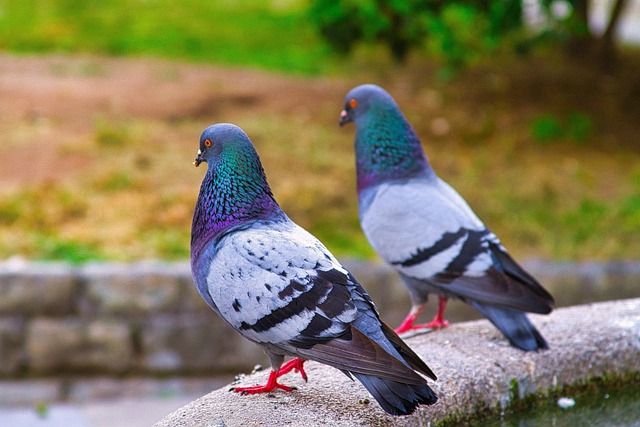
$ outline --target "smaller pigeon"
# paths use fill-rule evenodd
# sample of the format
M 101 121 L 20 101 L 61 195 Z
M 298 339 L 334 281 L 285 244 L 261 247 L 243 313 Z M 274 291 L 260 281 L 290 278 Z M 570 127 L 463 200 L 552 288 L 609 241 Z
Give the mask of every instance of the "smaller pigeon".
M 458 298 L 468 303 L 493 323 L 515 347 L 528 351 L 548 348 L 546 341 L 526 316 L 525 312 L 548 314 L 554 303 L 552 296 L 529 274 L 512 259 L 495 234 L 489 230 L 454 189 L 435 174 L 423 150 L 420 140 L 392 97 L 378 85 L 366 84 L 353 89 L 347 94 L 339 125 L 354 122 L 356 127 L 355 142 L 359 215 L 362 228 L 371 245 L 383 259 L 398 271 L 410 293 L 412 308 L 403 323 L 396 329 L 397 333 L 423 328 L 440 328 L 449 324 L 443 317 L 448 297 Z M 425 307 L 430 292 L 439 295 L 439 309 L 433 321 L 423 325 L 413 325 Z
M 312 360 L 335 367 L 352 379 L 356 377 L 390 415 L 409 415 L 420 405 L 431 405 L 438 399 L 420 373 L 435 380 L 434 372 L 380 318 L 374 303 L 359 283 L 316 238 L 290 220 L 276 202 L 267 182 L 259 157 L 247 135 L 237 126 L 230 124 L 217 124 L 207 128 L 201 135 L 199 150 L 194 165 L 207 162 L 208 168 L 202 183 L 193 218 L 191 242 L 191 268 L 199 293 L 209 306 L 244 337 L 262 346 L 270 361 L 271 373 L 265 386 L 238 387 L 233 390 L 245 394 L 270 392 L 278 388 L 287 391 L 293 389 L 278 382 L 280 376 L 293 370 L 300 373 L 305 380 L 304 361 Z M 296 357 L 283 365 L 285 356 Z

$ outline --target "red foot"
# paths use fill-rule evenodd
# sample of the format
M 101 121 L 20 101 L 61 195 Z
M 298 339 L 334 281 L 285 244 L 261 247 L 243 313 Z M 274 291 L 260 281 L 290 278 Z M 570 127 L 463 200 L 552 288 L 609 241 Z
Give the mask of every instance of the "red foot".
M 443 318 L 447 302 L 447 298 L 443 296 L 439 296 L 439 306 L 437 314 L 431 322 L 424 324 L 414 324 L 415 320 L 419 317 L 423 310 L 423 306 L 419 307 L 413 306 L 410 312 L 402 323 L 395 331 L 398 334 L 413 330 L 428 329 L 438 329 L 443 328 L 449 325 L 449 322 Z
M 439 296 L 439 306 L 438 311 L 436 315 L 432 321 L 425 325 L 427 327 L 432 329 L 436 329 L 443 328 L 449 325 L 448 321 L 444 319 L 444 313 L 447 303 L 447 298 L 443 296 Z
M 249 394 L 268 393 L 273 391 L 276 389 L 281 389 L 285 391 L 289 392 L 295 389 L 295 387 L 289 387 L 281 384 L 277 382 L 278 373 L 272 370 L 269 377 L 267 383 L 263 386 L 239 387 L 232 388 L 231 391 L 237 392 L 243 394 Z
M 432 321 L 426 324 L 422 325 L 415 325 L 417 326 L 421 326 L 427 328 L 434 329 L 438 329 L 446 327 L 449 325 L 449 321 L 448 321 L 444 319 L 440 318 L 439 319 L 437 315 Z
M 404 320 L 395 330 L 396 333 L 399 334 L 406 332 L 415 328 L 414 323 L 419 314 L 415 315 L 410 313 Z
M 277 377 L 281 376 L 288 373 L 293 370 L 297 373 L 299 373 L 304 381 L 307 382 L 308 378 L 306 373 L 304 369 L 304 364 L 306 360 L 298 358 L 294 358 L 283 365 L 282 366 L 277 373 Z

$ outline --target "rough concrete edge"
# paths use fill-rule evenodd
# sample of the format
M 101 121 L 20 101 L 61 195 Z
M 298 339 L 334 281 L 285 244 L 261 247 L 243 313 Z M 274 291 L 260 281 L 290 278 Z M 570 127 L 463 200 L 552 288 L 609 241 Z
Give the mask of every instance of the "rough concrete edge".
M 440 397 L 439 402 L 431 407 L 423 407 L 412 416 L 396 418 L 386 415 L 360 384 L 350 381 L 336 369 L 309 362 L 309 382 L 305 384 L 298 376 L 288 375 L 283 382 L 299 388 L 293 393 L 277 392 L 271 395 L 240 396 L 229 392 L 227 387 L 215 391 L 179 409 L 158 422 L 155 427 L 187 427 L 264 425 L 345 426 L 403 426 L 430 425 L 457 422 L 482 414 L 496 413 L 532 395 L 545 395 L 557 390 L 601 379 L 637 376 L 640 371 L 640 298 L 558 309 L 548 316 L 530 316 L 550 343 L 551 349 L 535 353 L 524 353 L 508 346 L 502 336 L 485 320 L 458 324 L 438 332 L 409 338 L 408 342 L 439 376 L 438 381 L 431 384 Z M 266 382 L 267 372 L 261 372 L 239 380 L 242 386 Z

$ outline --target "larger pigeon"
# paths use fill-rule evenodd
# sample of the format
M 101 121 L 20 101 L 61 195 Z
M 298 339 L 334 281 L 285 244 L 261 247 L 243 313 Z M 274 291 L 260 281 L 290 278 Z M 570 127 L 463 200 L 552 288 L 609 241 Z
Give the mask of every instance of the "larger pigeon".
M 192 274 L 200 294 L 207 304 L 231 326 L 248 339 L 262 346 L 270 361 L 272 369 L 267 385 L 234 389 L 238 392 L 251 393 L 271 392 L 276 389 L 292 390 L 278 382 L 278 377 L 292 370 L 300 372 L 306 381 L 303 364 L 307 360 L 314 360 L 337 368 L 351 378 L 356 377 L 375 398 L 385 411 L 393 415 L 411 414 L 419 404 L 435 404 L 437 397 L 417 371 L 435 380 L 435 374 L 381 319 L 370 297 L 358 282 L 317 239 L 289 219 L 276 202 L 268 185 L 259 157 L 248 137 L 239 127 L 229 124 L 218 124 L 208 127 L 202 134 L 195 166 L 207 161 L 208 168 L 202 183 L 192 223 L 191 253 Z M 282 366 L 285 356 L 297 357 Z
M 494 233 L 489 230 L 454 189 L 435 174 L 423 150 L 420 140 L 392 97 L 378 85 L 366 84 L 352 89 L 346 96 L 344 109 L 341 113 L 340 126 L 353 121 L 356 127 L 355 143 L 359 213 L 362 228 L 370 243 L 382 258 L 398 271 L 410 293 L 412 308 L 396 332 L 401 333 L 412 329 L 444 327 L 449 323 L 442 318 L 448 297 L 458 298 L 468 303 L 493 323 L 515 347 L 528 351 L 547 348 L 548 344 L 523 312 L 548 314 L 552 309 L 554 299 L 537 281 L 513 260 Z M 431 293 L 439 295 L 439 309 L 433 321 L 427 324 L 415 325 Z

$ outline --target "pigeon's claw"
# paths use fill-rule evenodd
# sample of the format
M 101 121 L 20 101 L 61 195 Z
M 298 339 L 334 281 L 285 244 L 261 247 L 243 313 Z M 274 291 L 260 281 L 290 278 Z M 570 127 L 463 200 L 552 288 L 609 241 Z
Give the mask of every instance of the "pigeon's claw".
M 396 333 L 399 334 L 415 329 L 419 329 L 419 327 L 414 325 L 415 322 L 420 315 L 424 309 L 424 305 L 413 305 L 409 313 L 403 321 L 395 330 Z
M 308 378 L 307 375 L 302 366 L 301 365 L 300 369 L 296 369 L 295 371 L 300 373 L 300 374 L 302 378 L 305 382 L 308 382 Z
M 309 381 L 307 375 L 304 369 L 304 364 L 306 360 L 298 358 L 295 358 L 284 364 L 277 372 L 277 378 L 293 370 L 301 375 L 302 379 L 306 382 Z
M 440 329 L 449 326 L 449 321 L 448 321 L 444 319 L 440 319 L 434 318 L 435 319 L 426 324 L 422 325 L 416 325 L 416 327 L 419 326 L 426 328 L 433 329 Z
M 249 387 L 235 387 L 229 390 L 239 393 L 243 395 L 248 394 L 253 394 L 268 393 L 272 392 L 277 389 L 280 389 L 289 392 L 296 390 L 296 388 L 283 385 L 277 382 L 278 373 L 272 370 L 270 374 L 269 378 L 266 384 L 262 386 L 258 385 Z

